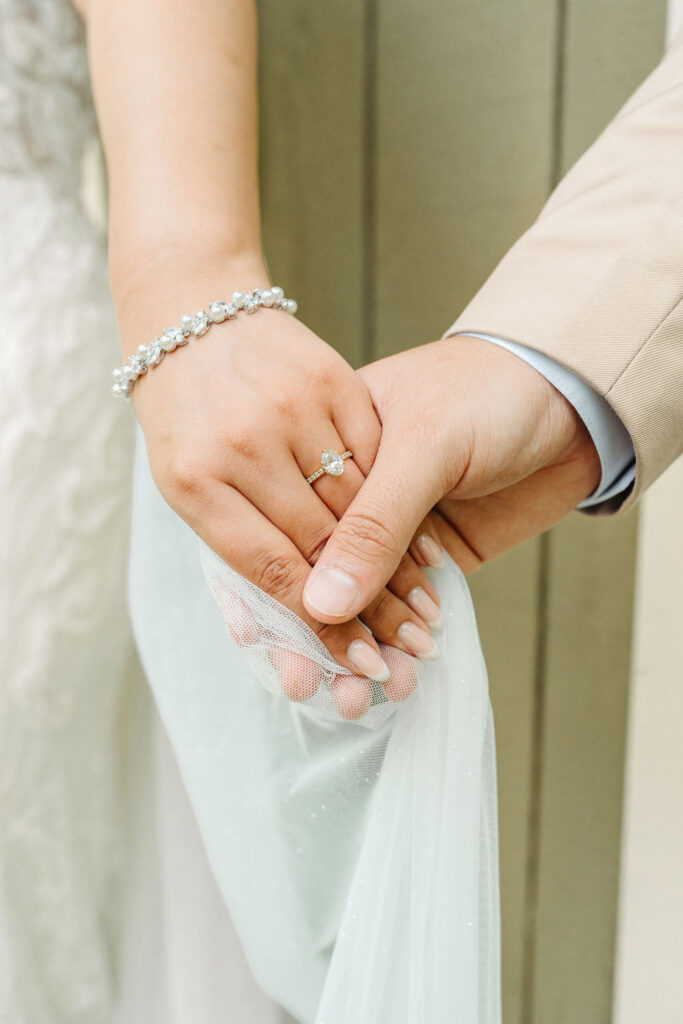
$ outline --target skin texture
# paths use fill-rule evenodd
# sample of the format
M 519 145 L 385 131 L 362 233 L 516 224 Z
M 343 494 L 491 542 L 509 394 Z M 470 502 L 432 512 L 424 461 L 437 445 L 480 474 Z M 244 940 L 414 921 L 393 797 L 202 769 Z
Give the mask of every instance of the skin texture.
M 442 545 L 466 571 L 555 522 L 593 489 L 600 474 L 593 446 L 569 405 L 536 371 L 501 349 L 467 337 L 433 343 L 353 372 L 341 357 L 302 324 L 277 311 L 265 310 L 213 327 L 207 336 L 175 353 L 135 385 L 133 404 L 143 429 L 153 475 L 169 504 L 231 565 L 307 621 L 341 665 L 382 680 L 387 675 L 375 639 L 422 658 L 437 654 L 429 629 L 438 619 L 438 597 L 421 570 L 442 560 Z M 255 7 L 250 0 L 104 0 L 80 2 L 86 18 L 93 87 L 109 173 L 110 275 L 125 355 L 208 302 L 269 284 L 261 249 L 258 182 Z M 355 452 L 342 477 L 305 484 L 326 447 Z M 323 610 L 316 601 L 310 583 L 335 582 L 338 600 L 348 579 L 343 611 Z M 289 695 L 298 700 L 309 695 L 297 692 L 296 672 L 287 671 Z M 362 665 L 350 655 L 364 641 Z M 400 686 L 390 694 L 404 697 L 411 686 Z
M 303 606 L 302 595 L 306 578 L 341 516 L 363 483 L 373 463 L 380 436 L 380 426 L 368 392 L 360 378 L 335 351 L 295 319 L 275 310 L 262 310 L 257 314 L 213 327 L 205 337 L 167 359 L 136 386 L 132 400 L 145 435 L 152 473 L 166 500 L 226 562 L 305 620 L 344 667 L 363 670 L 363 664 L 348 657 L 349 645 L 360 639 L 377 649 L 363 622 L 377 639 L 412 654 L 433 647 L 424 618 L 411 609 L 406 600 L 419 587 L 430 597 L 438 613 L 438 595 L 411 554 L 403 551 L 390 582 L 359 613 L 360 620 L 332 627 L 317 622 Z M 324 476 L 311 487 L 304 478 L 318 467 L 322 447 L 343 451 L 346 445 L 355 453 L 340 478 Z M 418 630 L 413 644 L 402 641 L 398 630 L 408 621 Z
M 484 562 L 552 526 L 596 488 L 600 477 L 600 461 L 587 431 L 569 403 L 540 374 L 510 352 L 479 339 L 462 337 L 442 340 L 381 360 L 358 371 L 373 399 L 383 430 L 372 472 L 336 528 L 308 580 L 305 595 L 306 608 L 322 621 L 339 622 L 354 614 L 355 605 L 335 613 L 324 581 L 328 567 L 355 579 L 358 605 L 370 599 L 410 540 L 414 527 L 426 510 L 436 506 L 440 517 L 439 532 L 444 546 L 465 572 L 472 572 Z
M 109 173 L 109 270 L 125 356 L 186 313 L 221 296 L 269 283 L 261 253 L 257 162 L 256 17 L 251 0 L 201 0 L 200 8 L 183 0 L 102 0 L 84 8 L 94 93 Z M 332 629 L 307 617 L 301 598 L 307 563 L 316 558 L 325 534 L 323 515 L 330 531 L 341 511 L 340 496 L 349 501 L 371 460 L 369 440 L 378 437 L 378 423 L 362 384 L 329 346 L 283 314 L 263 310 L 253 318 L 214 326 L 207 338 L 173 355 L 135 389 L 134 405 L 141 422 L 154 475 L 164 496 L 201 536 L 249 578 L 309 621 L 336 659 L 347 668 L 355 668 L 347 652 L 352 640 L 364 640 L 375 656 L 375 676 L 386 674 L 376 641 L 360 622 Z M 364 395 L 364 438 L 343 440 L 359 453 L 340 481 L 322 480 L 312 493 L 300 476 L 318 467 L 320 452 L 338 438 L 324 394 Z M 428 625 L 399 597 L 420 586 L 439 601 L 414 560 L 407 554 L 390 591 L 380 591 L 363 616 L 371 631 L 407 651 L 396 630 L 406 620 L 426 630 Z M 263 368 L 281 368 L 281 378 L 271 372 L 269 391 L 255 384 Z M 307 515 L 310 532 L 301 528 L 303 506 L 316 502 L 317 516 Z M 290 500 L 292 484 L 301 501 Z

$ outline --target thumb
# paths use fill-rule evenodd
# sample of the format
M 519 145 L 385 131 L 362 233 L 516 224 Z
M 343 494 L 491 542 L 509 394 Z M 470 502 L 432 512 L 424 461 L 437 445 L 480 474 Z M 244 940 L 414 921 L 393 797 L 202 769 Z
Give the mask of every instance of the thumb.
M 311 615 L 323 623 L 338 623 L 352 619 L 376 597 L 394 573 L 418 526 L 440 495 L 435 495 L 423 472 L 418 471 L 422 460 L 402 457 L 401 445 L 390 445 L 383 439 L 370 473 L 328 540 L 318 560 L 308 576 L 303 595 L 304 604 Z

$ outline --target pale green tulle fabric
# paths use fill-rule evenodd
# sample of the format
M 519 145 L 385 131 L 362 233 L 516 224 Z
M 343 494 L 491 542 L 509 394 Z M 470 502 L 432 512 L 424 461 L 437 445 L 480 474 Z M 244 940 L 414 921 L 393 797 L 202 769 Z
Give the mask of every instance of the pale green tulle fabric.
M 453 563 L 432 578 L 440 593 L 445 620 L 438 661 L 420 664 L 418 686 L 408 700 L 392 704 L 377 689 L 369 712 L 357 722 L 340 718 L 330 693 L 336 669 L 309 628 L 222 563 L 164 504 L 149 475 L 143 444 L 138 443 L 131 568 L 131 609 L 145 669 L 177 756 L 211 863 L 255 975 L 266 990 L 304 1024 L 500 1024 L 499 915 L 494 734 L 485 670 L 467 585 Z M 318 689 L 305 703 L 295 703 L 280 694 L 277 664 L 294 659 Z M 397 675 L 416 664 L 400 655 L 389 663 Z M 244 646 L 237 646 L 226 627 L 226 619 Z

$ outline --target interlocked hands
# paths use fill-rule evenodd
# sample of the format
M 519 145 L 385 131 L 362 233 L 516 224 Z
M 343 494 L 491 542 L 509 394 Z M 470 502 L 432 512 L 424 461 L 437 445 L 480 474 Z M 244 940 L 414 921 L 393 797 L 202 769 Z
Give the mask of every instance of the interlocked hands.
M 391 681 L 378 641 L 422 659 L 438 656 L 431 631 L 440 624 L 439 598 L 422 569 L 441 565 L 446 550 L 466 573 L 555 523 L 596 487 L 600 466 L 594 446 L 572 407 L 542 376 L 510 352 L 469 336 L 445 339 L 378 361 L 355 373 L 345 360 L 300 322 L 268 308 L 213 328 L 207 337 L 189 345 L 136 385 L 133 402 L 145 435 L 152 473 L 168 502 L 228 564 L 301 617 L 314 630 L 339 664 L 367 679 L 368 702 L 372 679 L 385 685 L 393 700 L 408 695 L 411 683 Z M 322 449 L 354 452 L 339 476 L 323 475 L 311 485 L 305 479 L 319 467 Z M 292 699 L 305 699 L 294 677 L 282 682 Z M 363 712 L 365 700 L 339 708 L 351 718 Z

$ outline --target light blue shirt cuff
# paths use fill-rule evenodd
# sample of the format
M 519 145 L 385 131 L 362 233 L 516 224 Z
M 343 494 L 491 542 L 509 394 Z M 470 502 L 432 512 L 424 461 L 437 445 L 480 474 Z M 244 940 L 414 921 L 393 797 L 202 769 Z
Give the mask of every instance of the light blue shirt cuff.
M 620 419 L 606 400 L 580 377 L 548 356 L 526 346 L 493 336 L 474 332 L 461 332 L 490 342 L 506 349 L 525 361 L 543 375 L 572 405 L 584 423 L 595 445 L 601 465 L 601 480 L 595 491 L 577 506 L 580 510 L 598 505 L 631 487 L 635 478 L 635 453 L 630 435 Z

